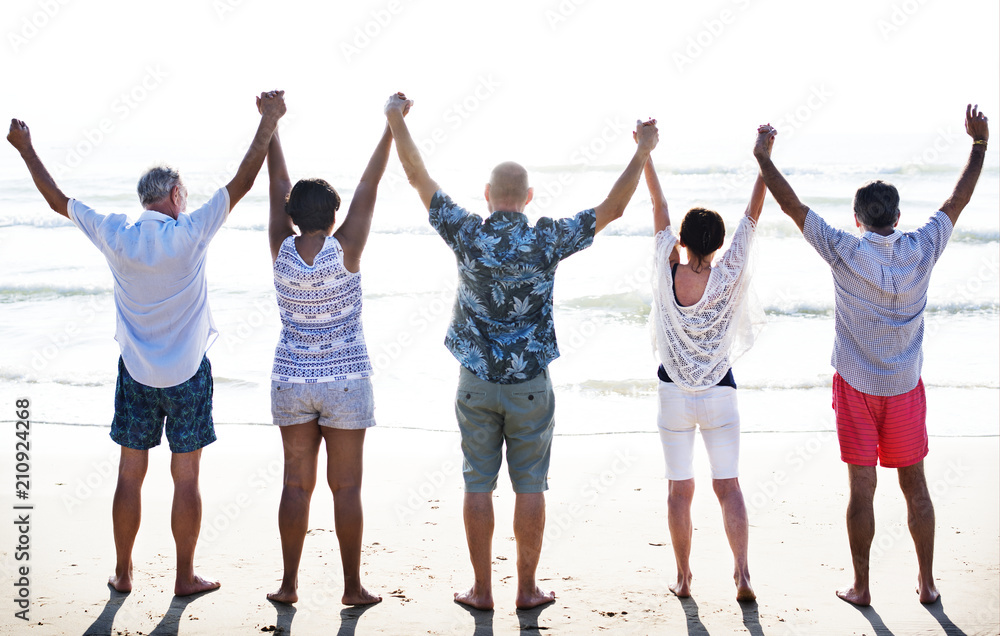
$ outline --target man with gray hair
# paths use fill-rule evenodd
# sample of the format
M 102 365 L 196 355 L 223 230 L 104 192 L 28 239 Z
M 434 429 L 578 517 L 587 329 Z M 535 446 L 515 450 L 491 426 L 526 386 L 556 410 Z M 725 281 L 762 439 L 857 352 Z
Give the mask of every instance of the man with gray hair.
M 180 597 L 218 588 L 221 583 L 195 575 L 193 559 L 201 522 L 199 472 L 201 449 L 216 440 L 212 418 L 212 380 L 210 364 L 205 354 L 217 334 L 208 304 L 206 273 L 207 246 L 238 201 L 250 190 L 265 158 L 270 139 L 285 108 L 282 90 L 260 95 L 261 117 L 257 132 L 233 179 L 198 210 L 186 214 L 187 190 L 177 171 L 167 166 L 155 166 L 140 178 L 137 189 L 144 211 L 135 223 L 123 214 L 103 215 L 62 193 L 35 152 L 26 123 L 16 119 L 11 122 L 8 141 L 19 151 L 40 193 L 55 212 L 70 219 L 105 256 L 113 275 L 117 330 L 116 339 L 121 347 L 111 437 L 121 448 L 119 473 L 112 511 L 117 563 L 109 584 L 119 592 L 130 592 L 133 584 L 132 550 L 141 519 L 141 488 L 148 465 L 148 450 L 159 444 L 165 427 L 171 453 L 171 473 L 174 483 L 171 525 L 177 551 L 174 593 Z

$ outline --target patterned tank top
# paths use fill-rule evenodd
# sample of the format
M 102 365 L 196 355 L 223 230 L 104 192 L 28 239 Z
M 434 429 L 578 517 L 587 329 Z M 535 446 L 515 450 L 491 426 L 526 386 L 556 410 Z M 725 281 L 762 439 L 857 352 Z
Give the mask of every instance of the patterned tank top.
M 324 246 L 316 256 L 312 266 L 306 264 L 295 249 L 294 236 L 290 236 L 282 244 L 273 268 L 282 332 L 276 347 L 272 380 L 299 383 L 313 383 L 369 377 L 372 371 L 361 324 L 362 298 L 360 273 L 348 272 L 343 263 L 344 253 L 339 241 L 332 236 L 327 238 Z

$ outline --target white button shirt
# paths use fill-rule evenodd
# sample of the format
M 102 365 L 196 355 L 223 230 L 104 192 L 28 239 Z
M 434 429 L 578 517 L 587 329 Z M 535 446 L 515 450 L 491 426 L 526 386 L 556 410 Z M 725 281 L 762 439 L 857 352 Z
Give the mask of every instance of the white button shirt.
M 113 275 L 116 312 L 116 337 L 126 369 L 135 380 L 150 387 L 163 388 L 181 384 L 193 376 L 217 334 L 207 298 L 206 264 L 207 246 L 228 216 L 230 204 L 227 188 L 220 188 L 207 203 L 193 212 L 179 215 L 177 220 L 156 211 L 145 210 L 134 224 L 123 214 L 102 215 L 77 200 L 71 199 L 68 206 L 70 220 L 104 253 Z

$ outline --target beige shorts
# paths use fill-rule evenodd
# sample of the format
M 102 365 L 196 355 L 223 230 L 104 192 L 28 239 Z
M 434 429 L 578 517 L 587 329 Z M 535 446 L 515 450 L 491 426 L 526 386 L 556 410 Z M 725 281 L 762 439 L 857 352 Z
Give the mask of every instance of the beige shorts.
M 318 383 L 297 383 L 272 381 L 271 394 L 272 417 L 275 425 L 284 426 L 301 424 L 318 419 L 319 425 L 339 429 L 364 429 L 375 425 L 373 388 L 370 377 Z
M 547 370 L 531 380 L 515 384 L 496 384 L 482 380 L 463 367 L 461 371 L 456 398 L 456 414 L 461 433 L 464 461 L 463 472 L 466 492 L 492 492 L 496 487 L 505 444 L 509 476 L 515 493 L 539 493 L 548 489 L 547 481 L 554 424 L 554 396 Z

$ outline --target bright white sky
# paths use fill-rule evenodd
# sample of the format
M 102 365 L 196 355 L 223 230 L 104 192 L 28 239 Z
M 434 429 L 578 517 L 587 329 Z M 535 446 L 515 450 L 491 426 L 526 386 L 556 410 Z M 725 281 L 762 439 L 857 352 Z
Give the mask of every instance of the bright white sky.
M 426 140 L 432 174 L 448 168 L 483 168 L 511 158 L 530 166 L 574 164 L 621 165 L 630 155 L 627 127 L 641 116 L 660 120 L 659 164 L 736 164 L 748 159 L 755 125 L 767 121 L 778 125 L 785 162 L 903 163 L 945 136 L 943 159 L 959 162 L 968 150 L 961 126 L 964 104 L 974 100 L 1000 123 L 1000 4 L 991 0 L 844 0 L 836 2 L 789 0 L 719 0 L 695 3 L 618 0 L 508 0 L 504 2 L 389 0 L 326 3 L 313 0 L 173 0 L 167 3 L 102 0 L 4 0 L 0 61 L 5 77 L 0 113 L 27 121 L 46 163 L 67 162 L 68 150 L 90 138 L 99 140 L 85 155 L 84 171 L 98 171 L 131 154 L 169 160 L 185 171 L 185 162 L 217 167 L 238 160 L 257 122 L 252 96 L 270 88 L 286 89 L 290 116 L 283 135 L 290 161 L 312 162 L 356 175 L 362 168 L 382 127 L 381 107 L 389 93 L 401 89 L 417 101 L 408 120 L 416 138 Z M 0 157 L 4 178 L 20 175 L 17 155 L 9 148 Z M 603 150 L 602 134 L 611 149 L 586 158 L 580 146 Z

